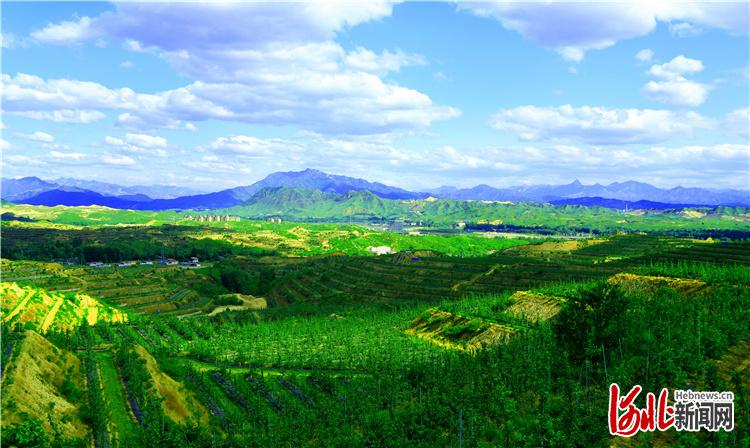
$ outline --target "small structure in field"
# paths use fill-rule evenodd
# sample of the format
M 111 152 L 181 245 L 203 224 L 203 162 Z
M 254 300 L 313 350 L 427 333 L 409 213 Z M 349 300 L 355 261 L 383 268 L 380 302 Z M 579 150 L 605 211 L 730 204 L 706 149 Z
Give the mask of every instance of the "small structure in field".
M 282 219 L 278 217 L 273 217 L 269 219 L 270 224 L 271 223 L 281 223 L 282 221 Z
M 393 253 L 393 251 L 391 247 L 387 246 L 368 246 L 368 251 L 379 256 L 382 255 L 387 255 Z

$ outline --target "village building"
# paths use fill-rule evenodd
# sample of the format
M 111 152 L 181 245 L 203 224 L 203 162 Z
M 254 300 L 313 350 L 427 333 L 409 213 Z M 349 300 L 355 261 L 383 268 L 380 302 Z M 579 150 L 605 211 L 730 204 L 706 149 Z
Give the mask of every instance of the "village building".
M 393 253 L 393 251 L 391 247 L 387 246 L 371 246 L 367 248 L 370 252 L 379 256 L 382 255 L 387 255 Z
M 184 218 L 187 220 L 190 220 L 198 222 L 234 222 L 242 220 L 239 216 L 229 215 L 188 215 Z
M 134 261 L 122 261 L 124 262 L 120 262 L 116 265 L 119 267 L 129 267 L 134 265 L 137 263 Z

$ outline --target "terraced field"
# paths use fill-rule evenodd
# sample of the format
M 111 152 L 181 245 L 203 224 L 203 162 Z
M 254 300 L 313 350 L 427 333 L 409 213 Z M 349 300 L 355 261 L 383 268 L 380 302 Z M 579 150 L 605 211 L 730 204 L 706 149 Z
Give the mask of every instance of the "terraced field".
M 429 308 L 413 321 L 406 333 L 417 337 L 444 348 L 462 350 L 471 353 L 497 345 L 507 343 L 512 336 L 525 329 L 484 321 L 478 318 L 470 318 L 438 310 L 433 308 Z
M 702 370 L 691 362 L 696 347 L 716 355 L 719 381 L 746 381 L 747 347 L 741 338 L 750 328 L 736 313 L 746 312 L 750 243 L 707 242 L 641 235 L 619 235 L 592 242 L 542 242 L 480 257 L 451 257 L 431 251 L 406 251 L 387 256 L 229 256 L 205 269 L 152 266 L 95 268 L 36 262 L 2 260 L 4 297 L 4 324 L 19 321 L 43 333 L 17 333 L 3 325 L 3 396 L 18 401 L 29 387 L 37 387 L 62 410 L 54 417 L 72 419 L 64 434 L 98 446 L 185 446 L 187 439 L 196 446 L 387 446 L 383 433 L 403 447 L 424 436 L 431 446 L 458 446 L 457 419 L 465 418 L 465 446 L 534 446 L 498 429 L 498 425 L 519 415 L 532 416 L 528 434 L 547 421 L 563 435 L 567 419 L 542 415 L 543 405 L 557 411 L 571 405 L 578 414 L 602 401 L 611 377 L 678 385 Z M 264 291 L 262 295 L 219 290 L 222 277 L 234 275 Z M 82 306 L 83 294 L 102 305 L 93 314 Z M 44 416 L 43 404 L 17 409 Z M 20 423 L 20 414 L 3 413 L 4 422 Z M 112 319 L 114 305 L 128 314 L 128 319 Z M 227 304 L 239 299 L 245 305 L 228 305 L 213 312 L 218 299 Z M 617 325 L 621 320 L 637 329 L 623 332 Z M 97 415 L 80 414 L 73 402 Z M 32 356 L 29 341 L 44 355 Z M 74 387 L 55 378 L 66 374 Z M 42 291 L 36 299 L 26 291 Z M 596 397 L 589 405 L 586 393 Z M 593 322 L 601 318 L 603 330 Z M 74 314 L 79 320 L 61 319 Z M 553 435 L 544 444 L 553 446 Z
M 76 329 L 83 321 L 93 326 L 100 320 L 107 322 L 124 322 L 128 317 L 120 310 L 104 304 L 88 295 L 69 292 L 51 292 L 38 287 L 30 286 L 22 287 L 12 282 L 3 282 L 0 287 L 0 294 L 2 298 L 2 324 L 11 327 L 18 325 L 23 328 L 35 330 L 43 334 L 49 331 L 67 332 Z
M 124 309 L 147 313 L 186 314 L 200 310 L 209 303 L 210 298 L 198 292 L 207 284 L 216 284 L 215 280 L 202 274 L 199 270 L 184 269 L 176 266 L 137 266 L 122 268 L 113 266 L 104 268 L 70 267 L 54 263 L 22 262 L 2 260 L 3 282 L 14 282 L 20 285 L 32 285 L 53 292 L 80 292 L 116 305 Z
M 510 315 L 517 318 L 526 320 L 532 323 L 535 323 L 552 319 L 561 311 L 562 307 L 566 300 L 565 298 L 536 293 L 528 291 L 518 291 L 510 298 L 511 304 L 504 312 Z
M 363 378 L 369 383 L 369 376 L 346 371 L 267 369 L 200 361 L 196 359 L 177 357 L 170 360 L 169 369 L 174 373 L 166 372 L 150 353 L 176 353 L 174 347 L 206 340 L 198 334 L 203 331 L 198 320 L 159 319 L 137 320 L 118 326 L 95 325 L 92 342 L 94 363 L 100 377 L 101 393 L 110 410 L 106 416 L 106 430 L 97 441 L 109 440 L 111 444 L 120 444 L 144 424 L 148 414 L 118 362 L 118 358 L 111 353 L 115 346 L 125 343 L 135 347 L 132 353 L 144 361 L 142 372 L 149 377 L 150 390 L 162 399 L 161 409 L 165 417 L 176 423 L 199 422 L 204 426 L 211 425 L 231 446 L 233 438 L 240 438 L 249 431 L 269 431 L 265 436 L 281 444 L 285 437 L 272 434 L 288 434 L 289 424 L 299 424 L 299 419 L 342 419 L 353 406 L 361 406 L 366 397 L 359 397 Z
M 750 243 L 709 243 L 673 238 L 645 236 L 616 236 L 593 244 L 578 244 L 560 251 L 548 250 L 549 243 L 542 243 L 547 249 L 539 251 L 529 250 L 533 245 L 510 249 L 506 252 L 495 256 L 476 258 L 438 257 L 418 257 L 413 262 L 410 256 L 352 257 L 331 257 L 308 260 L 287 268 L 284 278 L 274 286 L 269 295 L 276 305 L 282 305 L 304 301 L 314 302 L 343 300 L 387 303 L 395 301 L 432 301 L 469 294 L 477 294 L 524 290 L 567 282 L 582 282 L 607 278 L 632 266 L 653 263 L 686 261 L 726 264 L 750 265 Z
M 746 265 L 750 264 L 750 245 L 746 243 L 710 243 L 671 238 L 646 236 L 615 236 L 593 244 L 581 243 L 561 251 L 551 251 L 548 243 L 540 243 L 540 250 L 513 248 L 502 254 L 477 258 L 443 257 L 427 251 L 427 257 L 413 257 L 407 252 L 393 256 L 288 258 L 279 257 L 237 258 L 236 265 L 250 272 L 262 269 L 273 271 L 276 279 L 267 293 L 269 306 L 274 307 L 303 302 L 319 303 L 324 302 L 373 303 L 436 302 L 449 297 L 523 290 L 566 282 L 582 282 L 607 278 L 634 265 L 683 261 Z M 216 284 L 216 280 L 197 271 L 177 267 L 142 266 L 125 268 L 67 267 L 54 263 L 19 262 L 3 260 L 4 281 L 13 281 L 21 285 L 34 285 L 55 292 L 79 291 L 129 310 L 146 313 L 176 314 L 180 315 L 212 310 L 210 297 L 201 292 L 205 285 Z
M 353 302 L 364 301 L 387 303 L 393 301 L 434 301 L 449 297 L 457 297 L 470 293 L 496 292 L 522 289 L 565 281 L 607 277 L 618 270 L 614 267 L 589 265 L 566 265 L 529 261 L 516 257 L 499 256 L 474 259 L 436 257 L 432 258 L 421 258 L 417 261 L 396 262 L 391 257 L 336 257 L 312 261 L 298 265 L 296 270 L 274 288 L 269 295 L 278 305 L 306 301 L 336 300 L 343 297 Z

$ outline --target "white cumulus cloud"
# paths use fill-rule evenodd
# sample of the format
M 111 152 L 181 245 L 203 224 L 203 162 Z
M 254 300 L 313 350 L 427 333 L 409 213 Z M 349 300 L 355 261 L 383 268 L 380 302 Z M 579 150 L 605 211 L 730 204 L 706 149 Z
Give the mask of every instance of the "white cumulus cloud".
M 427 62 L 424 56 L 416 54 L 407 54 L 400 50 L 394 52 L 386 51 L 378 54 L 362 47 L 358 47 L 355 51 L 349 52 L 346 56 L 346 63 L 352 68 L 375 73 L 386 73 L 392 71 L 399 71 L 402 66 L 425 65 Z
M 83 159 L 86 155 L 82 153 L 75 153 L 56 151 L 51 151 L 48 155 L 54 159 L 73 160 L 75 161 Z
M 143 134 L 139 134 L 127 133 L 124 140 L 131 144 L 142 147 L 149 148 L 165 148 L 167 145 L 167 141 L 165 138 L 157 136 Z
M 54 110 L 50 111 L 38 110 L 21 110 L 11 111 L 12 114 L 36 120 L 43 120 L 56 122 L 75 123 L 82 124 L 91 123 L 103 119 L 106 115 L 100 111 L 94 110 L 78 110 L 65 109 L 61 110 Z
M 655 101 L 676 106 L 699 106 L 705 102 L 710 91 L 710 85 L 687 79 L 684 75 L 691 75 L 703 71 L 704 67 L 702 61 L 680 55 L 663 64 L 653 64 L 647 73 L 659 79 L 658 81 L 649 81 L 642 89 L 643 94 L 648 98 Z
M 721 29 L 734 34 L 747 34 L 749 27 L 750 5 L 746 2 L 726 2 L 696 1 L 691 3 L 655 0 L 646 2 L 459 2 L 458 8 L 483 17 L 493 18 L 501 23 L 504 28 L 517 32 L 525 38 L 543 47 L 555 50 L 568 60 L 579 62 L 587 51 L 607 48 L 622 40 L 643 36 L 653 31 L 659 22 L 669 24 L 680 21 L 675 32 L 685 34 L 687 27 L 703 26 Z
M 33 38 L 61 43 L 66 35 L 71 43 L 104 36 L 121 40 L 128 50 L 155 53 L 193 82 L 179 88 L 151 94 L 140 94 L 128 89 L 108 89 L 104 86 L 75 80 L 29 80 L 26 76 L 4 79 L 11 91 L 6 109 L 15 113 L 47 114 L 62 110 L 118 110 L 117 126 L 128 130 L 142 130 L 162 128 L 190 129 L 192 122 L 213 119 L 251 123 L 286 125 L 328 134 L 375 134 L 397 130 L 429 127 L 434 121 L 456 118 L 461 113 L 456 108 L 434 104 L 428 94 L 385 80 L 382 76 L 409 66 L 426 64 L 424 57 L 401 50 L 376 52 L 360 47 L 348 52 L 334 40 L 338 32 L 368 21 L 378 20 L 391 14 L 392 1 L 377 1 L 362 3 L 343 3 L 307 2 L 291 7 L 283 3 L 116 3 L 116 10 L 91 18 L 51 25 L 35 33 Z
M 123 166 L 131 166 L 136 164 L 134 159 L 128 156 L 124 155 L 106 154 L 101 157 L 101 162 L 106 165 Z
M 680 22 L 669 25 L 669 30 L 672 35 L 678 37 L 689 37 L 698 35 L 702 33 L 702 29 L 689 23 L 685 22 Z
M 728 113 L 724 120 L 723 129 L 731 133 L 747 139 L 750 135 L 750 107 L 737 109 Z
M 668 62 L 663 64 L 656 64 L 650 67 L 648 73 L 656 77 L 667 79 L 680 79 L 683 75 L 696 73 L 702 71 L 704 68 L 702 61 L 685 57 L 686 56 L 680 55 Z
M 654 54 L 653 50 L 646 48 L 648 49 L 643 49 L 636 53 L 635 57 L 638 61 L 643 62 L 649 62 L 653 59 Z
M 701 83 L 684 79 L 676 79 L 678 80 L 658 81 L 650 81 L 641 89 L 646 97 L 652 100 L 670 105 L 681 106 L 690 106 L 694 107 L 703 104 L 707 98 L 710 90 L 709 86 Z
M 88 17 L 84 17 L 73 21 L 65 21 L 55 24 L 51 24 L 42 29 L 35 31 L 31 33 L 31 38 L 42 43 L 56 45 L 67 45 L 79 43 L 97 36 L 98 34 L 92 25 L 92 19 Z
M 168 141 L 162 137 L 144 134 L 125 133 L 124 139 L 110 136 L 105 136 L 104 141 L 106 144 L 118 148 L 121 152 L 148 155 L 160 157 L 164 157 L 169 154 L 165 149 L 168 145 Z
M 14 135 L 19 138 L 26 140 L 39 142 L 50 143 L 54 141 L 54 136 L 44 132 L 38 131 L 30 134 L 22 133 L 15 133 Z
M 664 141 L 675 135 L 691 134 L 695 128 L 710 127 L 710 121 L 695 112 L 678 112 L 666 110 L 638 109 L 617 109 L 600 107 L 563 105 L 558 107 L 522 106 L 498 111 L 491 117 L 490 125 L 496 129 L 514 133 L 522 140 L 561 140 L 601 145 L 645 143 Z

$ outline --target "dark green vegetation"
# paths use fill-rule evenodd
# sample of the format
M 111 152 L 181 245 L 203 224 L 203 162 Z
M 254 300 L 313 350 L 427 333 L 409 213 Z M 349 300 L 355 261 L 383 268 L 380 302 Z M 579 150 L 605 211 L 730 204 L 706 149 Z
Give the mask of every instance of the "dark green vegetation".
M 54 260 L 70 260 L 77 263 L 96 262 L 116 262 L 130 260 L 155 260 L 162 256 L 184 260 L 193 256 L 211 260 L 230 255 L 252 255 L 273 254 L 270 250 L 234 245 L 228 242 L 195 236 L 195 228 L 169 225 L 154 227 L 115 227 L 68 229 L 16 226 L 7 226 L 3 228 L 4 240 L 3 257 L 14 259 L 49 261 Z
M 750 243 L 739 241 L 700 241 L 660 235 L 612 235 L 588 241 L 491 239 L 466 235 L 416 236 L 371 231 L 357 225 L 242 222 L 118 227 L 95 225 L 77 227 L 16 221 L 3 228 L 3 281 L 69 294 L 83 293 L 129 312 L 128 322 L 110 323 L 103 319 L 61 334 L 52 324 L 42 338 L 17 300 L 19 326 L 2 328 L 3 437 L 18 446 L 231 447 L 237 446 L 456 447 L 619 446 L 607 433 L 607 387 L 613 381 L 626 389 L 638 383 L 651 392 L 663 387 L 735 392 L 735 431 L 697 434 L 671 432 L 638 436 L 627 446 L 747 446 L 750 442 L 750 349 Z M 152 265 L 98 268 L 49 262 L 53 258 L 68 259 L 90 246 L 112 251 L 106 261 L 165 256 L 201 257 L 201 268 Z M 554 317 L 531 321 L 512 311 L 525 290 L 560 299 Z M 463 350 L 460 345 L 493 329 L 508 329 L 509 338 Z M 27 385 L 46 386 L 32 406 L 25 406 Z M 399 253 L 368 257 L 367 246 L 388 245 Z M 242 309 L 244 297 L 264 298 L 269 306 Z M 440 331 L 442 346 L 418 331 Z M 39 302 L 35 313 L 46 311 Z

